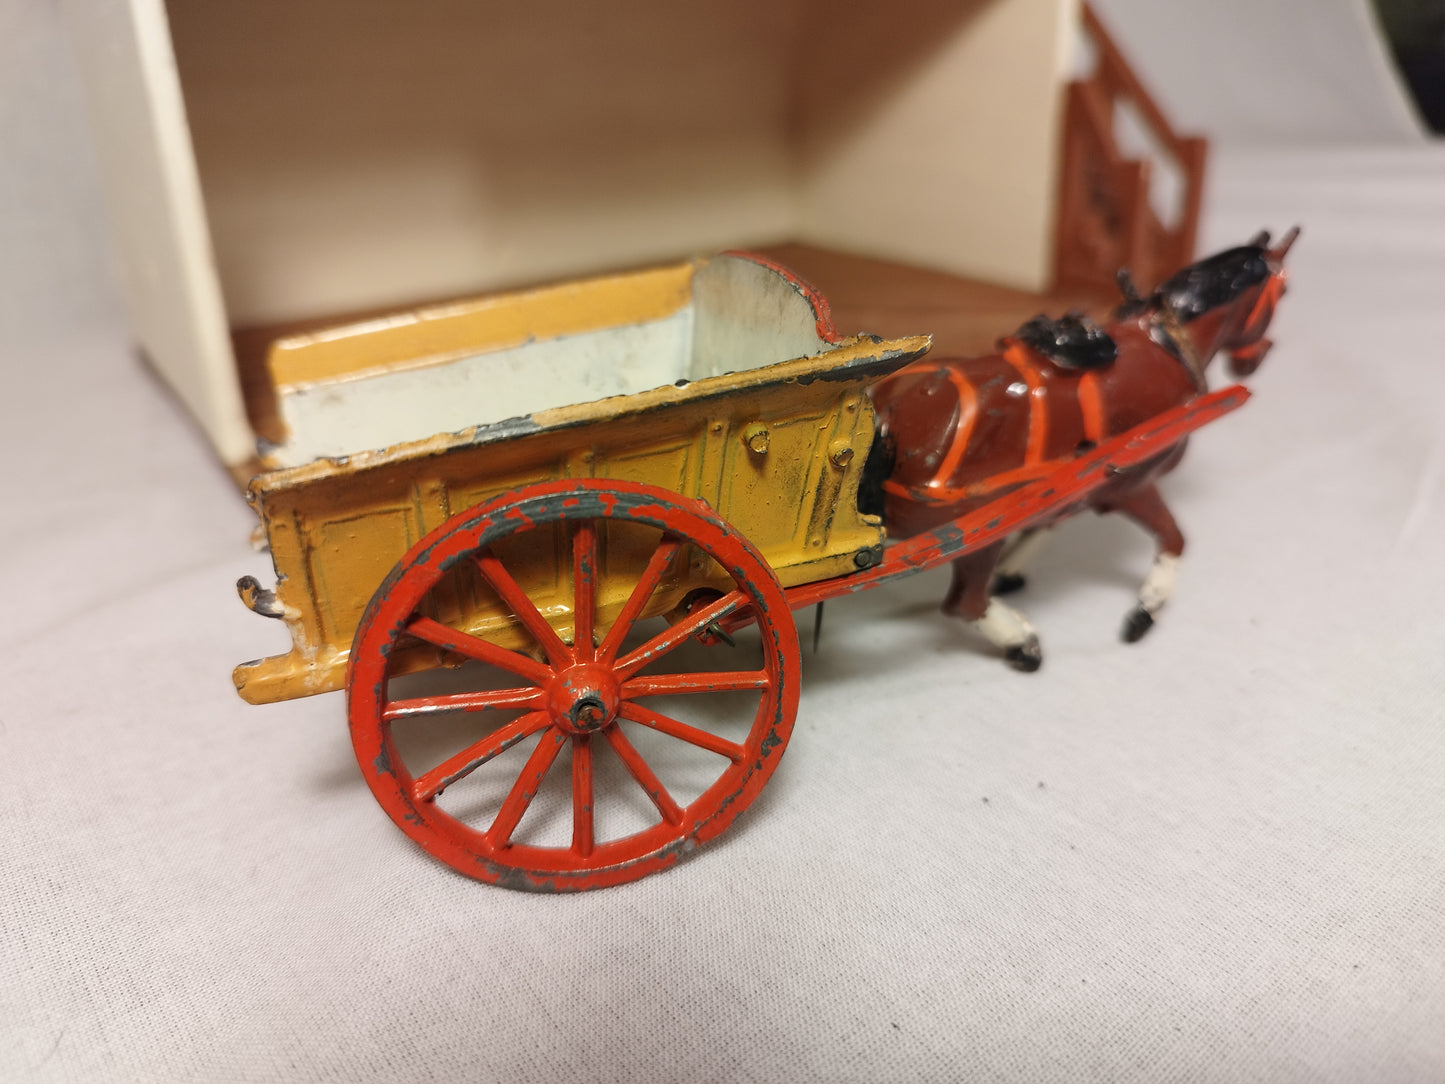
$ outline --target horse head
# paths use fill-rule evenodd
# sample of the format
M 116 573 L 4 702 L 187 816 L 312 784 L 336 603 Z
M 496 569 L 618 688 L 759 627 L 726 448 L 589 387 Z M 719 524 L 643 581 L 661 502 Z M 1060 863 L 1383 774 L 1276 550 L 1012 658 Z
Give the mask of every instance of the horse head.
M 1152 306 L 1181 327 L 1202 366 L 1220 350 L 1228 352 L 1230 374 L 1239 379 L 1256 371 L 1273 343 L 1265 336 L 1275 309 L 1288 284 L 1283 261 L 1300 230 L 1295 226 L 1273 247 L 1269 247 L 1269 233 L 1264 230 L 1245 245 L 1223 251 L 1182 269 L 1162 283 L 1151 299 Z

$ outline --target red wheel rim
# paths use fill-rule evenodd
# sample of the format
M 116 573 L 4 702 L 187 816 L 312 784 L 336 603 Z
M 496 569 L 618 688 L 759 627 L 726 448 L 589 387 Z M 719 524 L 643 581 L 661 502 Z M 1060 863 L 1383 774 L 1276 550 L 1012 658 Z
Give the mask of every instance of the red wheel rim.
M 375 797 L 395 823 L 433 856 L 473 878 L 524 890 L 574 891 L 630 881 L 667 866 L 726 828 L 759 792 L 782 756 L 798 705 L 800 660 L 796 630 L 782 589 L 758 551 L 701 503 L 656 488 L 618 481 L 566 480 L 534 486 L 457 515 L 414 546 L 375 593 L 358 629 L 348 664 L 348 715 L 357 761 Z M 570 556 L 573 643 L 564 643 L 495 554 L 499 542 L 553 524 L 562 524 Z M 504 600 L 535 643 L 534 654 L 508 650 L 439 622 L 426 614 L 428 598 L 452 570 L 465 562 Z M 507 688 L 414 697 L 392 695 L 393 648 L 409 636 L 511 675 Z M 635 647 L 625 640 L 680 553 L 705 553 L 734 587 Z M 656 674 L 642 672 L 735 611 L 750 611 L 759 631 L 762 659 L 756 668 Z M 494 710 L 519 712 L 515 718 L 414 776 L 394 739 L 398 720 Z M 639 525 L 658 539 L 619 612 L 604 626 L 595 608 L 599 541 L 610 522 Z M 691 800 L 678 801 L 624 730 L 623 721 L 637 734 L 657 734 L 715 757 L 720 769 L 716 779 Z M 524 765 L 503 768 L 512 785 L 486 825 L 467 823 L 438 805 L 441 794 L 525 742 L 532 747 Z M 570 747 L 571 833 L 567 844 L 541 845 L 514 840 L 518 826 L 566 747 Z M 609 758 L 648 799 L 657 823 L 610 839 L 597 831 L 597 757 Z M 744 737 L 737 741 L 639 701 L 654 697 L 679 698 L 688 705 L 716 692 L 758 697 Z

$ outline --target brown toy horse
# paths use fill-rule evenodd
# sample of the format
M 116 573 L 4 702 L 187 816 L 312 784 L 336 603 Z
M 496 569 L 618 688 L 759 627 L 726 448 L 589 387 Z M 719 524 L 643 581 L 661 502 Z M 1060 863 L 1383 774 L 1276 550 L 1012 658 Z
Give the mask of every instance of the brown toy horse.
M 1233 376 L 1247 376 L 1259 366 L 1271 343 L 1264 335 L 1285 285 L 1284 258 L 1298 232 L 1295 228 L 1272 249 L 1267 234 L 1189 266 L 1163 282 L 1148 299 L 1140 298 L 1121 273 L 1125 301 L 1103 329 L 1074 314 L 1057 321 L 1040 316 L 1000 342 L 1000 354 L 973 358 L 924 359 L 878 384 L 872 393 L 879 420 L 878 459 L 870 455 L 869 474 L 884 474 L 881 509 L 890 538 L 905 538 L 946 523 L 1057 467 L 1059 463 L 1206 391 L 1204 369 L 1217 351 L 1227 351 Z M 957 559 L 943 611 L 972 622 L 1018 670 L 1035 671 L 1043 660 L 1038 637 L 1026 617 L 995 596 L 1023 586 L 1022 568 L 1052 524 L 1048 522 L 1009 541 Z M 1144 636 L 1171 593 L 1184 540 L 1157 487 L 1157 479 L 1181 461 L 1183 441 L 1148 463 L 1120 473 L 1087 501 L 1089 508 L 1126 515 L 1156 537 L 1158 553 L 1123 627 L 1123 639 L 1132 642 Z M 1051 522 L 1082 509 L 1076 505 Z

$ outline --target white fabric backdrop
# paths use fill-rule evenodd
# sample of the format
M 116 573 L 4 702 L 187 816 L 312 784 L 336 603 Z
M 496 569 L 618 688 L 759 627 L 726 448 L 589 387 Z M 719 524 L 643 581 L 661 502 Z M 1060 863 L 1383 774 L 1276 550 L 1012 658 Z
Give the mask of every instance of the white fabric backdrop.
M 763 796 L 729 833 L 666 875 L 579 898 L 530 897 L 472 884 L 428 860 L 383 818 L 354 768 L 338 696 L 251 709 L 230 690 L 232 664 L 280 648 L 281 629 L 244 611 L 231 586 L 240 573 L 270 574 L 246 543 L 252 519 L 195 431 L 132 357 L 104 275 L 95 193 L 66 55 L 48 5 L 23 1 L 3 15 L 0 237 L 6 323 L 3 354 L 0 710 L 0 1080 L 415 1080 L 1438 1080 L 1445 1076 L 1445 564 L 1445 451 L 1439 301 L 1445 289 L 1445 156 L 1438 147 L 1221 155 L 1210 197 L 1209 247 L 1304 221 L 1277 339 L 1248 408 L 1199 435 L 1168 492 L 1191 540 L 1179 594 L 1151 638 L 1132 648 L 1114 639 L 1149 548 L 1124 524 L 1078 521 L 1043 559 L 1025 598 L 1049 655 L 1039 675 L 1012 674 L 934 609 L 943 581 L 933 574 L 831 608 L 823 653 L 806 657 L 803 707 L 789 754 Z
M 1198 131 L 1226 144 L 1294 146 L 1324 142 L 1419 143 L 1425 136 L 1381 38 L 1367 0 L 1091 0 L 1172 122 L 1183 131 Z

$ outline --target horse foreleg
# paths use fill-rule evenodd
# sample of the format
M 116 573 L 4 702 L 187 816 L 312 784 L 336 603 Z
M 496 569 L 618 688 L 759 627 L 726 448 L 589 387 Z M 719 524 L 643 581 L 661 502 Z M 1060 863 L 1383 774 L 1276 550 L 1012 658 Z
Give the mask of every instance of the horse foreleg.
M 1026 584 L 1025 570 L 1042 549 L 1050 534 L 1050 528 L 1043 527 L 1025 529 L 1006 544 L 992 577 L 992 593 L 997 596 L 1012 593 L 1022 589 Z
M 942 607 L 945 613 L 966 620 L 995 646 L 1003 650 L 1008 664 L 1018 670 L 1029 672 L 1037 670 L 1043 661 L 1040 644 L 1034 628 L 1022 614 L 988 592 L 999 559 L 1001 544 L 956 559 L 952 565 L 952 582 Z
M 1157 539 L 1156 557 L 1140 588 L 1136 605 L 1126 616 L 1121 635 L 1125 642 L 1138 642 L 1152 627 L 1156 616 L 1172 595 L 1184 546 L 1184 538 L 1155 485 L 1150 483 L 1110 502 L 1106 510 L 1119 512 L 1138 524 Z

